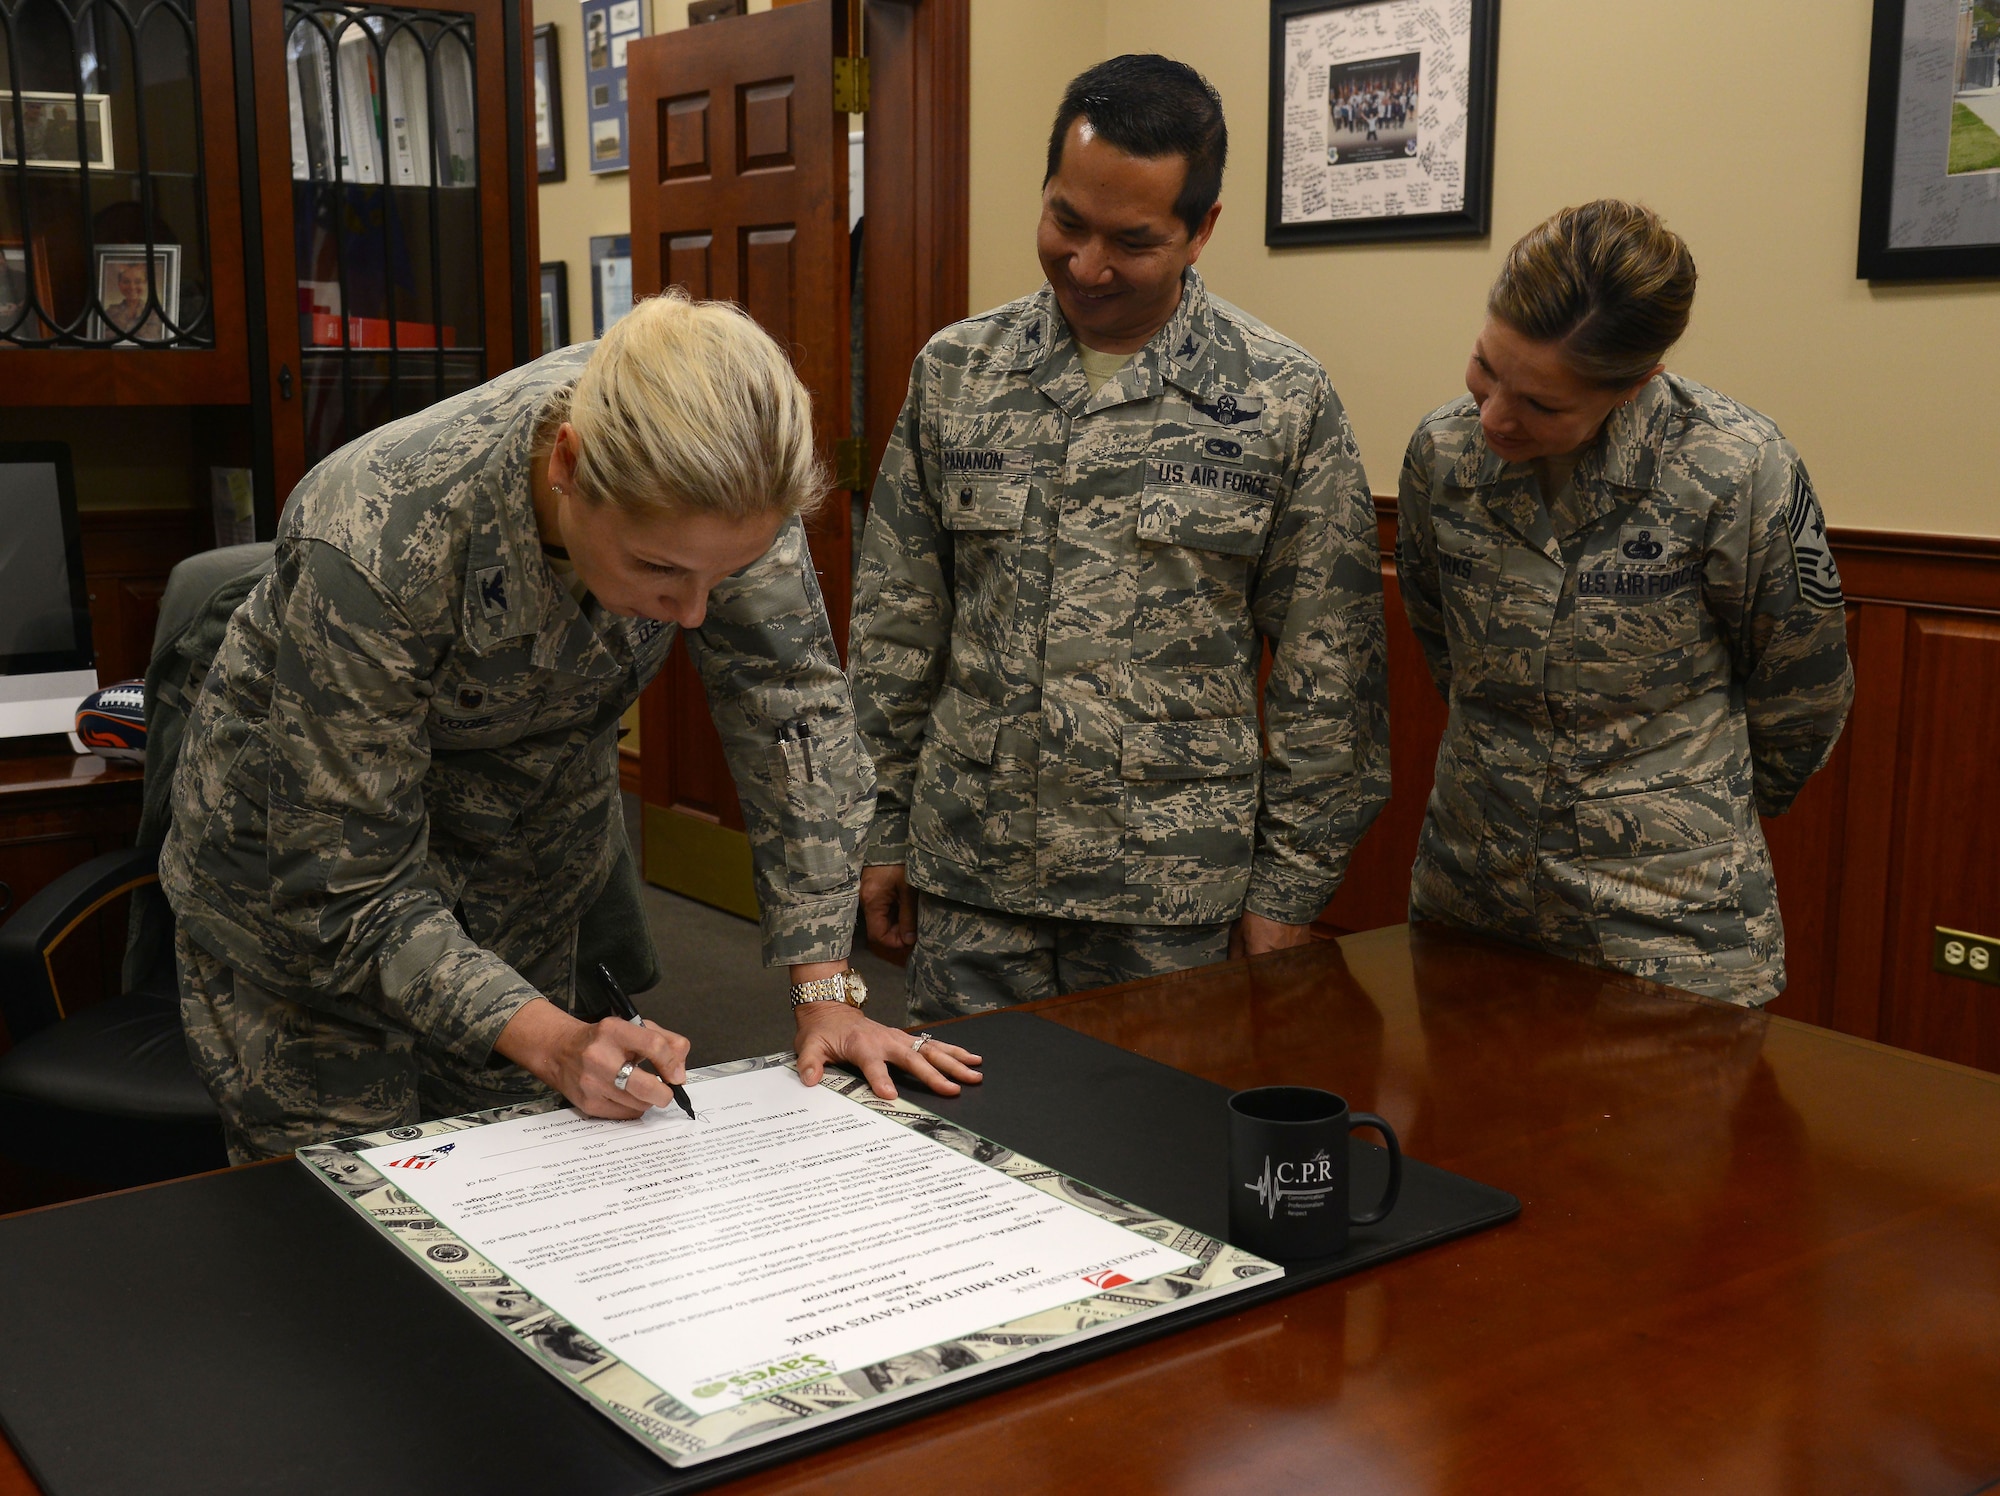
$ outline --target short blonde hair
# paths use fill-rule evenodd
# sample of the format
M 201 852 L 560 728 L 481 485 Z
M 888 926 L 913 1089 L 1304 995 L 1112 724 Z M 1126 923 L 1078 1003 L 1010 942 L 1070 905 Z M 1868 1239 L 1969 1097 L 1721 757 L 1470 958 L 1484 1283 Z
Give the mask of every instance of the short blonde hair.
M 828 477 L 814 455 L 810 396 L 780 346 L 744 312 L 727 302 L 693 301 L 678 287 L 640 302 L 603 336 L 571 390 L 554 398 L 540 415 L 538 437 L 547 442 L 565 419 L 574 429 L 580 450 L 573 481 L 580 498 L 629 510 L 650 508 L 692 511 L 738 520 L 759 516 L 810 514 L 828 489 Z
M 1621 200 L 1603 199 L 1559 211 L 1514 244 L 1489 295 L 1488 312 L 1535 342 L 1559 344 L 1569 364 L 1581 377 L 1606 388 L 1625 388 L 1646 378 L 1687 327 L 1697 283 L 1696 267 L 1686 245 L 1651 209 Z

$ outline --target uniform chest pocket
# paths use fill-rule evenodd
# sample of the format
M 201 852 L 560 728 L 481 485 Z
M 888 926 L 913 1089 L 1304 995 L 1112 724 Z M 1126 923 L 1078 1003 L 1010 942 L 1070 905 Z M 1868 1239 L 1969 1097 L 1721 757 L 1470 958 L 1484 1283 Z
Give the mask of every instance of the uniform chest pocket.
M 1019 591 L 1018 566 L 1021 528 L 1031 491 L 1028 477 L 981 478 L 964 475 L 949 479 L 941 507 L 943 522 L 952 539 L 956 645 L 975 652 L 1005 650 L 1012 625 Z
M 1019 532 L 1031 488 L 1027 477 L 1013 477 L 997 481 L 971 478 L 947 479 L 941 508 L 944 527 L 952 532 Z
M 1192 488 L 1156 486 L 1142 490 L 1136 535 L 1141 544 L 1172 545 L 1225 555 L 1247 557 L 1261 555 L 1275 503 L 1273 498 Z

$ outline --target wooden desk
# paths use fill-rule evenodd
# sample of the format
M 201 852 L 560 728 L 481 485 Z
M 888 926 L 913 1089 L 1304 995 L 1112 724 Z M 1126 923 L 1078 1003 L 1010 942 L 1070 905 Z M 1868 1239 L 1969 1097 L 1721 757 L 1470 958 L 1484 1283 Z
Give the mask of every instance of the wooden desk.
M 1397 927 L 1295 952 L 1036 1005 L 1045 1017 L 1234 1087 L 1283 1082 L 1327 1085 L 1393 1120 L 1409 1153 L 1520 1195 L 1519 1221 L 872 1437 L 727 1488 L 735 1492 L 875 1493 L 943 1484 L 962 1491 L 1522 1493 L 1973 1493 L 2000 1478 L 2000 1079 L 1766 1015 L 1718 1006 L 1464 937 Z M 12 1462 L 0 1475 L 0 1496 L 34 1491 Z

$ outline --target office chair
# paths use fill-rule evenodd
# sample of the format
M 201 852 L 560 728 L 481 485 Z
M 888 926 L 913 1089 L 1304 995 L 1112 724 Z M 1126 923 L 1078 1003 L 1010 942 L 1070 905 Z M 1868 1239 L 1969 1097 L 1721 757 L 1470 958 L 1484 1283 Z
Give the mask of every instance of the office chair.
M 269 568 L 274 547 L 267 543 L 214 550 L 184 560 L 173 569 L 162 602 L 147 679 L 146 778 L 138 845 L 93 859 L 58 878 L 21 906 L 0 928 L 0 1011 L 15 1046 L 0 1059 L 0 1150 L 23 1164 L 112 1189 L 223 1167 L 227 1163 L 217 1109 L 193 1070 L 181 1025 L 170 912 L 158 888 L 157 855 L 171 816 L 169 793 L 182 730 L 230 614 Z M 128 892 L 134 899 L 121 993 L 71 1013 L 57 988 L 49 955 L 102 908 Z

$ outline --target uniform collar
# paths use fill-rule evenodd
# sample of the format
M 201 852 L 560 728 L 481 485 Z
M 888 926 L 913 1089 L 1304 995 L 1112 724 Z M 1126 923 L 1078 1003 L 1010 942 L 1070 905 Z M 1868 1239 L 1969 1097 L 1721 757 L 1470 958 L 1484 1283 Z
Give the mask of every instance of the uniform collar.
M 1578 496 L 1572 533 L 1580 533 L 1625 502 L 1624 490 L 1646 490 L 1652 486 L 1672 413 L 1673 395 L 1664 378 L 1656 377 L 1629 404 L 1614 408 L 1599 439 L 1583 452 L 1572 475 Z M 1532 547 L 1559 561 L 1562 552 L 1532 462 L 1510 463 L 1491 451 L 1475 418 L 1470 441 L 1454 467 L 1451 482 L 1477 491 L 1487 510 Z
M 1203 392 L 1210 370 L 1213 312 L 1200 275 L 1191 267 L 1184 271 L 1181 296 L 1175 312 L 1120 372 L 1092 395 L 1083 372 L 1074 337 L 1047 282 L 1029 301 L 1028 310 L 1015 331 L 1007 365 L 1016 371 L 1029 370 L 1031 382 L 1072 417 L 1125 403 L 1156 398 L 1166 382 L 1197 396 Z
M 473 652 L 483 656 L 509 642 L 532 637 L 531 662 L 535 667 L 582 678 L 609 678 L 620 668 L 566 588 L 561 586 L 543 557 L 530 484 L 533 435 L 542 401 L 538 399 L 518 414 L 497 440 L 478 478 L 467 554 L 463 635 Z
M 1631 403 L 1614 408 L 1599 439 L 1583 452 L 1575 473 L 1579 482 L 1591 477 L 1620 488 L 1648 489 L 1652 486 L 1672 413 L 1673 395 L 1666 376 L 1657 376 L 1646 384 Z M 1533 472 L 1531 463 L 1511 463 L 1492 452 L 1474 416 L 1471 438 L 1453 469 L 1450 481 L 1460 487 L 1473 488 L 1491 486 L 1506 477 Z

